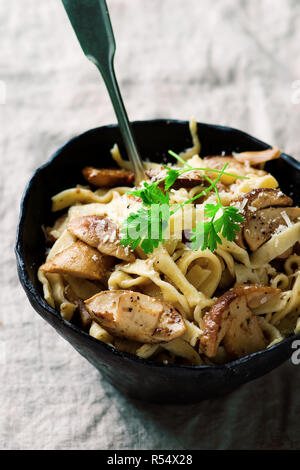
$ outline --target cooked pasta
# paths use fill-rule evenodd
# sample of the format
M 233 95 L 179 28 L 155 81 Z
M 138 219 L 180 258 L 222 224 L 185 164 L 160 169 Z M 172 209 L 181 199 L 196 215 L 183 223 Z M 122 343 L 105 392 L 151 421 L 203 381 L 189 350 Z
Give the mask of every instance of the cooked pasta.
M 65 211 L 51 227 L 43 228 L 49 245 L 45 262 L 38 270 L 38 278 L 43 287 L 44 298 L 51 307 L 58 309 L 65 320 L 77 323 L 93 337 L 117 349 L 164 364 L 210 365 L 223 363 L 271 346 L 300 329 L 300 209 L 294 206 L 291 198 L 281 192 L 277 180 L 261 168 L 265 160 L 280 157 L 278 149 L 240 154 L 200 157 L 201 148 L 195 121 L 190 122 L 193 146 L 178 156 L 179 161 L 167 168 L 176 170 L 188 169 L 179 173 L 167 190 L 161 184 L 168 170 L 164 165 L 148 162 L 145 166 L 149 185 L 155 183 L 162 196 L 167 194 L 170 207 L 179 208 L 170 212 L 164 238 L 147 251 L 140 242 L 133 245 L 120 242 L 124 234 L 124 222 L 143 207 L 143 198 L 132 192 L 139 190 L 126 184 L 134 179 L 130 163 L 123 159 L 116 144 L 111 151 L 112 158 L 120 169 L 104 170 L 89 167 L 83 173 L 89 185 L 66 189 L 52 197 L 52 212 Z M 204 245 L 196 248 L 191 243 L 198 227 L 207 227 L 208 207 L 232 208 L 239 217 L 233 238 L 222 228 L 214 235 L 217 241 L 216 246 Z M 104 186 L 94 188 L 97 181 L 106 181 Z M 210 226 L 219 219 L 217 209 Z

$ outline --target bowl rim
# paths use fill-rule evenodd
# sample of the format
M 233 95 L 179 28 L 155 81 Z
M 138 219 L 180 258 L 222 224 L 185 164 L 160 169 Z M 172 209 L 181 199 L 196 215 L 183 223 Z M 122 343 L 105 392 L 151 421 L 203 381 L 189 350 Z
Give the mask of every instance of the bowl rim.
M 35 288 L 29 277 L 22 255 L 23 222 L 26 217 L 27 208 L 29 203 L 30 190 L 33 183 L 41 172 L 45 171 L 61 153 L 67 146 L 83 137 L 103 129 L 118 128 L 118 124 L 108 124 L 87 130 L 69 139 L 52 154 L 45 163 L 38 167 L 33 173 L 25 187 L 20 203 L 20 212 L 18 220 L 15 248 L 19 278 L 25 292 L 34 310 L 41 314 L 32 303 L 30 297 L 34 299 L 36 304 L 49 315 L 54 317 L 63 326 L 69 328 L 78 336 L 86 339 L 87 343 L 94 344 L 101 350 L 105 350 L 110 353 L 121 358 L 131 361 L 138 365 L 142 365 L 149 368 L 183 371 L 225 370 L 238 367 L 263 355 L 266 356 L 276 349 L 281 348 L 297 339 L 300 339 L 300 333 L 287 336 L 287 337 L 270 347 L 247 355 L 243 357 L 227 363 L 210 365 L 205 364 L 197 365 L 193 365 L 163 364 L 139 357 L 134 354 L 119 350 L 110 345 L 100 341 L 90 335 L 79 327 L 64 319 L 58 311 L 50 306 Z M 235 132 L 242 136 L 267 149 L 271 147 L 270 145 L 237 128 L 216 124 L 197 122 L 196 124 L 204 128 L 218 129 L 227 132 Z M 155 124 L 171 124 L 188 125 L 189 121 L 183 120 L 158 118 L 154 119 L 132 121 L 131 124 L 134 128 L 141 126 Z M 290 165 L 300 172 L 300 162 L 291 156 L 283 152 L 280 157 Z

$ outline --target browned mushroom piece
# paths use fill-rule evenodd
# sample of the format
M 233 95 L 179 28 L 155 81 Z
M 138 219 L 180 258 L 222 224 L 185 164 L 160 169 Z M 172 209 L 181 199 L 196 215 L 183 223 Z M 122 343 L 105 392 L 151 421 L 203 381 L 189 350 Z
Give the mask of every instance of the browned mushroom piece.
M 192 170 L 183 174 L 178 177 L 171 187 L 171 188 L 176 190 L 182 188 L 190 189 L 196 186 L 200 185 L 204 187 L 208 187 L 209 183 L 198 170 Z M 146 170 L 145 173 L 151 180 L 153 182 L 157 181 L 167 176 L 167 170 L 163 167 L 160 169 L 154 169 Z M 164 181 L 159 186 L 164 189 Z
M 191 170 L 191 171 L 183 174 L 178 177 L 171 187 L 171 189 L 177 190 L 181 188 L 189 189 L 193 188 L 197 186 L 202 186 L 204 190 L 210 185 L 209 181 L 203 177 L 199 171 L 195 170 L 195 171 Z M 162 169 L 153 169 L 145 171 L 146 175 L 154 182 L 166 177 L 166 171 L 162 166 Z M 219 181 L 216 186 L 219 191 L 229 191 L 229 187 Z M 206 196 L 201 196 L 193 202 L 195 204 L 202 204 Z M 164 191 L 164 182 L 160 182 L 159 187 Z
M 62 251 L 57 254 L 50 260 L 43 264 L 40 269 L 45 272 L 48 273 L 69 274 L 78 277 L 93 280 L 103 281 L 107 279 L 109 270 L 115 263 L 115 259 L 110 256 L 103 255 L 97 250 L 80 241 L 77 241 Z
M 273 206 L 290 206 L 293 204 L 293 200 L 288 196 L 278 189 L 266 188 L 258 188 L 260 189 L 255 189 L 248 193 L 244 194 L 236 201 L 237 205 L 241 206 L 243 212 L 253 212 L 253 208 L 258 209 L 262 209 Z
M 285 226 L 289 220 L 293 222 L 300 217 L 300 208 L 296 207 L 291 207 L 293 203 L 292 199 L 277 189 L 265 188 L 260 188 L 252 191 L 242 196 L 231 204 L 238 208 L 243 215 L 245 220 L 241 227 L 241 231 L 237 234 L 236 243 L 245 249 L 246 245 L 253 251 L 254 251 L 271 238 L 273 233 L 282 225 Z
M 128 186 L 133 186 L 134 182 L 134 172 L 126 169 L 108 169 L 110 168 L 99 169 L 92 167 L 88 167 L 83 168 L 82 173 L 85 179 L 91 184 L 98 187 L 105 187 Z
M 257 316 L 250 310 L 269 301 L 271 298 L 280 294 L 282 290 L 256 285 L 242 285 L 231 289 L 221 296 L 211 308 L 209 312 L 204 316 L 204 321 L 203 334 L 200 340 L 200 348 L 208 357 L 213 358 L 216 354 L 221 341 L 227 353 L 231 359 L 236 359 L 265 348 L 268 342 L 263 333 L 259 324 Z
M 254 175 L 261 176 L 267 175 L 265 171 L 257 169 L 251 167 L 250 169 L 245 164 L 238 161 L 232 156 L 207 156 L 203 159 L 207 168 L 222 170 L 225 164 L 228 163 L 226 170 L 226 172 L 232 173 L 241 176 L 249 176 L 249 172 Z M 232 182 L 232 178 L 228 177 L 222 177 L 221 181 L 225 182 L 227 180 L 229 184 Z M 215 173 L 207 173 L 210 177 L 214 177 Z
M 269 207 L 271 208 L 262 209 L 253 214 L 246 222 L 244 232 L 244 239 L 251 250 L 254 251 L 271 238 L 276 229 L 281 226 L 287 226 L 287 217 L 291 222 L 295 222 L 300 216 L 300 208 L 296 207 L 288 207 L 284 208 L 280 207 Z
M 78 238 L 90 246 L 98 249 L 101 253 L 118 258 L 125 261 L 132 262 L 136 259 L 131 249 L 120 244 L 120 235 L 118 226 L 110 219 L 104 216 L 82 216 L 71 220 L 68 224 L 68 230 Z
M 240 153 L 234 153 L 234 158 L 238 161 L 242 163 L 246 163 L 247 162 L 251 165 L 256 165 L 279 158 L 281 154 L 280 150 L 276 148 L 271 148 L 266 150 L 260 151 L 248 151 Z
M 215 170 L 222 170 L 225 164 L 229 163 L 225 171 L 237 176 L 249 176 L 249 167 L 238 161 L 232 156 L 208 156 L 203 158 L 205 168 Z M 179 176 L 172 186 L 172 189 L 178 189 L 183 188 L 190 189 L 196 186 L 201 185 L 207 188 L 210 184 L 207 179 L 203 176 L 199 170 L 192 170 Z M 159 169 L 154 169 L 146 170 L 146 175 L 150 178 L 152 183 L 166 177 L 166 169 L 162 167 Z M 228 186 L 236 180 L 236 176 L 223 175 L 221 179 L 217 184 L 217 188 L 220 190 L 228 191 Z M 257 169 L 251 167 L 251 174 L 259 176 L 266 175 L 267 172 Z M 206 171 L 205 175 L 215 180 L 218 175 L 216 172 Z M 163 182 L 159 184 L 162 188 L 165 186 Z
M 93 319 L 112 334 L 121 337 L 140 342 L 149 343 L 154 343 L 167 342 L 179 337 L 185 332 L 186 328 L 182 316 L 176 311 L 172 305 L 166 302 L 150 296 L 136 292 L 123 290 L 114 290 L 110 291 L 103 291 L 89 299 L 85 301 L 86 307 Z

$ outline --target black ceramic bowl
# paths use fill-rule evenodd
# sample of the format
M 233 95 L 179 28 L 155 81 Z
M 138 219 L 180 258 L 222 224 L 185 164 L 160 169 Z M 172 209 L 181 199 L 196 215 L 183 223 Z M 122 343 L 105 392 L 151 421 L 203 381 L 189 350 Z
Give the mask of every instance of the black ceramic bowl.
M 17 262 L 20 281 L 34 309 L 57 330 L 59 334 L 72 344 L 75 349 L 91 363 L 121 392 L 133 398 L 162 403 L 192 403 L 226 394 L 240 385 L 263 375 L 275 368 L 290 357 L 292 353 L 291 342 L 299 336 L 292 336 L 272 347 L 227 364 L 216 366 L 194 366 L 160 365 L 114 349 L 107 345 L 98 341 L 74 325 L 62 319 L 59 313 L 49 306 L 43 298 L 41 286 L 37 278 L 37 270 L 44 260 L 44 236 L 41 228 L 42 224 L 54 223 L 50 208 L 52 196 L 58 192 L 82 182 L 81 169 L 88 164 L 100 167 L 113 166 L 109 150 L 116 141 L 122 150 L 121 139 L 118 127 L 113 125 L 91 130 L 70 140 L 53 155 L 48 162 L 37 170 L 28 184 L 22 201 L 16 247 Z M 142 157 L 159 162 L 167 156 L 167 150 L 181 151 L 192 144 L 187 122 L 167 120 L 133 122 L 133 128 Z M 202 146 L 201 155 L 221 154 L 222 150 L 229 154 L 233 151 L 258 150 L 267 149 L 268 145 L 238 130 L 230 128 L 199 123 L 198 132 Z M 292 192 L 295 203 L 300 204 L 300 163 L 283 153 L 282 158 L 268 163 L 267 168 L 279 181 L 282 190 L 288 194 Z

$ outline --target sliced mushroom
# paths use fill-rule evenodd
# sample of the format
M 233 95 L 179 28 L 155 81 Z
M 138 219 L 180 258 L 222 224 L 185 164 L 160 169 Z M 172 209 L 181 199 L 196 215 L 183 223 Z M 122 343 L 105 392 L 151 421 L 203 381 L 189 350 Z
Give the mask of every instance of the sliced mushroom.
M 293 204 L 293 200 L 288 196 L 278 189 L 266 188 L 258 188 L 260 189 L 255 189 L 250 192 L 243 195 L 233 204 L 240 208 L 242 213 L 247 213 L 251 214 L 255 209 L 262 209 L 273 206 L 290 206 Z
M 110 218 L 103 216 L 82 216 L 71 220 L 68 224 L 68 230 L 78 238 L 90 246 L 98 249 L 102 253 L 106 255 L 113 256 L 125 261 L 132 262 L 136 259 L 129 247 L 126 247 L 120 244 L 120 236 L 118 227 Z
M 300 215 L 300 208 L 296 207 L 290 207 L 293 203 L 292 199 L 277 189 L 265 188 L 260 188 L 252 191 L 244 195 L 231 204 L 238 208 L 243 215 L 245 220 L 241 227 L 241 231 L 237 235 L 236 242 L 240 247 L 246 248 L 245 241 L 250 250 L 254 251 L 271 238 L 273 233 L 277 230 L 280 225 L 286 225 L 288 220 L 295 221 Z
M 282 290 L 256 285 L 241 285 L 230 290 L 221 296 L 204 317 L 203 335 L 200 340 L 200 346 L 203 352 L 209 357 L 214 357 L 222 340 L 226 351 L 231 359 L 236 359 L 265 348 L 268 342 L 263 333 L 256 316 L 251 309 L 263 304 L 270 300 L 271 298 L 280 294 Z
M 191 170 L 191 171 L 183 174 L 179 176 L 173 184 L 171 188 L 176 190 L 182 188 L 190 189 L 196 186 L 200 185 L 205 187 L 209 187 L 209 182 L 201 175 L 200 171 L 195 170 Z M 167 173 L 166 169 L 162 167 L 161 169 L 151 169 L 145 171 L 146 175 L 154 182 L 166 177 Z M 164 189 L 164 181 L 159 185 Z
M 149 343 L 157 343 L 170 341 L 182 335 L 186 329 L 183 319 L 171 304 L 149 296 L 132 291 L 120 290 L 114 290 L 112 291 L 103 291 L 89 299 L 85 301 L 86 307 L 93 319 L 112 334 L 121 337 L 140 342 Z
M 206 188 L 211 184 L 201 175 L 200 171 L 195 170 L 191 170 L 191 171 L 183 174 L 178 177 L 171 187 L 171 189 L 177 190 L 181 188 L 189 189 L 193 188 L 197 186 L 203 186 L 201 187 Z M 166 177 L 166 171 L 163 167 L 162 169 L 153 169 L 144 171 L 151 180 L 153 182 Z M 219 191 L 229 191 L 229 187 L 219 181 L 216 186 Z M 203 196 L 193 202 L 196 204 L 203 203 L 205 196 Z M 160 182 L 159 187 L 164 191 L 164 182 Z
M 280 150 L 276 148 L 272 148 L 262 151 L 248 151 L 240 153 L 234 153 L 233 155 L 235 159 L 239 162 L 244 163 L 248 162 L 251 165 L 256 165 L 279 158 L 281 154 Z
M 93 248 L 80 241 L 77 241 L 64 250 L 60 252 L 51 259 L 41 266 L 41 270 L 47 273 L 69 274 L 78 277 L 93 280 L 97 280 L 102 281 L 107 279 L 109 270 L 113 265 L 115 261 L 113 257 L 103 255 Z
M 132 171 L 125 169 L 111 169 L 107 168 L 103 169 L 99 169 L 92 167 L 85 167 L 82 171 L 84 178 L 91 184 L 98 187 L 112 187 L 125 185 L 126 186 L 133 186 L 134 182 L 134 174 Z
M 244 230 L 244 238 L 251 251 L 254 251 L 271 238 L 273 233 L 281 226 L 287 226 L 287 219 L 294 223 L 300 216 L 300 208 L 296 207 L 288 207 L 284 208 L 280 207 L 269 207 L 271 208 L 262 209 L 255 212 L 251 217 L 247 219 Z
M 228 163 L 226 170 L 226 172 L 234 174 L 241 176 L 248 176 L 250 174 L 258 176 L 263 176 L 267 174 L 265 171 L 256 169 L 252 167 L 247 166 L 242 163 L 238 162 L 233 156 L 208 156 L 203 159 L 207 168 L 222 170 L 225 164 Z M 225 184 L 229 185 L 235 182 L 236 178 L 231 176 L 223 175 L 220 181 Z M 207 172 L 208 176 L 215 178 L 216 173 L 211 173 Z
M 267 175 L 265 171 L 257 169 L 247 166 L 243 163 L 239 162 L 234 156 L 208 156 L 203 159 L 206 169 L 222 170 L 225 164 L 229 163 L 225 171 L 238 176 L 248 176 L 250 172 L 252 175 L 261 176 Z M 199 170 L 192 170 L 179 176 L 172 186 L 173 189 L 185 188 L 190 189 L 201 184 L 205 187 L 209 186 L 209 182 L 205 179 Z M 160 180 L 166 176 L 166 169 L 162 166 L 161 169 L 154 169 L 146 170 L 146 175 L 153 181 Z M 227 190 L 226 186 L 231 184 L 236 180 L 236 176 L 223 175 L 219 183 L 219 190 Z M 214 179 L 218 175 L 214 172 L 206 172 L 206 175 Z

